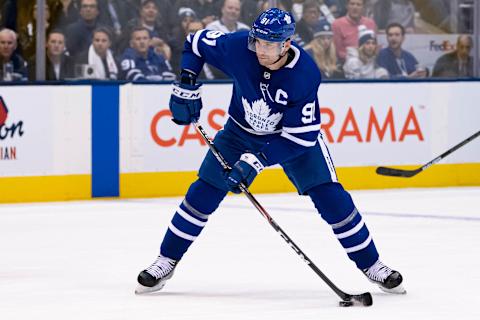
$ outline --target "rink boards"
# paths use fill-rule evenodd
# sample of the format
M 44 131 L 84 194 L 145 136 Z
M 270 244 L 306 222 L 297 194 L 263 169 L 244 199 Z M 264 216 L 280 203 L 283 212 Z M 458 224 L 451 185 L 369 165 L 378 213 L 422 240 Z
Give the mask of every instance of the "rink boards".
M 98 197 L 150 197 L 182 195 L 196 176 L 196 171 L 207 149 L 192 126 L 180 127 L 171 122 L 168 107 L 170 84 L 124 84 L 99 83 L 92 85 L 24 86 L 0 86 L 0 202 L 44 201 L 93 198 Z M 467 82 L 363 83 L 326 83 L 319 90 L 323 136 L 336 165 L 340 181 L 349 189 L 474 185 L 480 185 L 480 140 L 471 142 L 441 162 L 415 177 L 408 179 L 383 177 L 375 174 L 375 168 L 380 165 L 414 168 L 424 164 L 480 129 L 480 110 L 476 104 L 480 99 L 480 82 Z M 203 85 L 204 107 L 200 121 L 212 136 L 221 128 L 227 117 L 226 110 L 230 101 L 231 83 Z M 252 187 L 252 192 L 283 192 L 295 191 L 278 166 L 268 169 L 259 176 Z

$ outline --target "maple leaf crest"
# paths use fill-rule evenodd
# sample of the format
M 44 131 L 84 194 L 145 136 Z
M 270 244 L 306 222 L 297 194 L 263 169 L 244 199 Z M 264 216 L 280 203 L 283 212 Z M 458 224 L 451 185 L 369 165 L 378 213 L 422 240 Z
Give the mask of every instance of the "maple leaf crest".
M 242 103 L 244 108 L 245 114 L 245 119 L 249 124 L 255 131 L 264 132 L 271 132 L 275 131 L 277 125 L 283 116 L 282 112 L 271 114 L 271 109 L 266 102 L 262 99 L 260 99 L 253 101 L 252 105 L 244 98 L 242 96 Z

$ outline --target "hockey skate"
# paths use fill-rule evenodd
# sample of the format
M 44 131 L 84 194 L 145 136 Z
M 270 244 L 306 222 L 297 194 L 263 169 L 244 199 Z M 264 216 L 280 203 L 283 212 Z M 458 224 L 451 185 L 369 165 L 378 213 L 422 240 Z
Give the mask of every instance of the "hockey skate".
M 167 280 L 169 280 L 173 275 L 177 262 L 175 260 L 159 255 L 157 259 L 149 267 L 139 273 L 137 280 L 138 284 L 134 294 L 141 294 L 155 292 L 161 290 L 164 286 Z
M 378 285 L 382 291 L 389 293 L 400 294 L 405 294 L 406 292 L 402 285 L 403 278 L 399 272 L 391 269 L 385 265 L 378 259 L 371 267 L 362 270 L 369 280 L 374 283 Z

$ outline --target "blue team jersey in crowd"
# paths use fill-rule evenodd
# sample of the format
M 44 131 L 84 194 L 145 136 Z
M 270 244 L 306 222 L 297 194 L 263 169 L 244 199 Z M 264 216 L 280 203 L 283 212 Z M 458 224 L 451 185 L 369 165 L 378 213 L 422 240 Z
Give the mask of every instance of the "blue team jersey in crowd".
M 175 76 L 172 72 L 172 70 L 167 60 L 162 56 L 156 53 L 152 47 L 150 47 L 146 58 L 143 57 L 132 48 L 127 48 L 124 53 L 121 59 L 121 67 L 124 79 L 132 81 L 141 80 L 174 80 Z
M 283 162 L 317 144 L 320 127 L 320 112 L 317 94 L 321 81 L 321 75 L 315 63 L 305 51 L 293 42 L 291 51 L 294 55 L 287 64 L 278 70 L 272 71 L 260 65 L 255 53 L 248 49 L 248 31 L 241 31 L 228 34 L 224 34 L 218 31 L 201 30 L 192 35 L 188 35 L 182 61 L 182 69 L 187 69 L 199 74 L 204 62 L 211 64 L 224 72 L 234 80 L 233 93 L 228 111 L 230 118 L 235 124 L 239 131 L 247 132 L 256 139 L 264 139 L 265 145 L 262 151 L 265 155 L 270 165 Z

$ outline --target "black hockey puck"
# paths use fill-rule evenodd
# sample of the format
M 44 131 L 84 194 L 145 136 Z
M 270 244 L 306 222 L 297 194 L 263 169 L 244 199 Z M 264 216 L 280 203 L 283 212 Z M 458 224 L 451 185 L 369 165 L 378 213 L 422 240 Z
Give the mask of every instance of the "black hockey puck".
M 353 301 L 340 301 L 339 304 L 340 307 L 348 307 L 353 306 L 354 302 L 353 304 Z
M 373 304 L 373 300 L 371 295 L 368 291 L 367 293 L 362 294 L 362 301 L 364 306 L 371 306 Z

